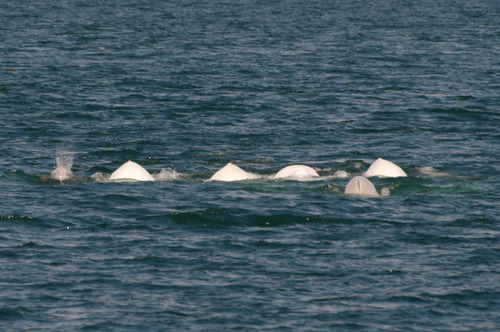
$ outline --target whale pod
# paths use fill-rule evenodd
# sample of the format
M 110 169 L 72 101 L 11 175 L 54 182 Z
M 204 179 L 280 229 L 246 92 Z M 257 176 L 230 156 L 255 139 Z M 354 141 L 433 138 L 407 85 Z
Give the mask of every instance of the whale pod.
M 374 186 L 369 180 L 364 177 L 360 176 L 356 176 L 349 181 L 345 188 L 344 193 L 347 194 L 370 195 L 374 196 L 378 196 L 379 195 Z
M 121 179 L 126 180 L 149 181 L 154 181 L 154 179 L 147 170 L 138 164 L 132 161 L 129 161 L 125 163 L 112 173 L 109 179 L 112 180 L 119 180 Z
M 302 165 L 292 165 L 286 167 L 282 169 L 276 174 L 275 174 L 273 178 L 276 179 L 280 179 L 284 178 L 301 180 L 301 179 L 313 177 L 317 177 L 319 176 L 317 172 L 312 168 L 308 166 Z
M 389 161 L 385 160 L 379 157 L 375 162 L 373 162 L 364 175 L 367 177 L 375 176 L 392 177 L 406 177 L 407 175 L 400 167 L 393 163 Z
M 70 168 L 67 167 L 63 165 L 58 165 L 51 173 L 49 177 L 50 179 L 57 180 L 62 182 L 66 180 L 68 180 L 74 177 L 73 173 L 71 172 Z
M 215 173 L 213 175 L 210 179 L 212 181 L 239 181 L 243 180 L 254 179 L 258 177 L 251 173 L 246 172 L 239 167 L 231 163 L 229 163 Z

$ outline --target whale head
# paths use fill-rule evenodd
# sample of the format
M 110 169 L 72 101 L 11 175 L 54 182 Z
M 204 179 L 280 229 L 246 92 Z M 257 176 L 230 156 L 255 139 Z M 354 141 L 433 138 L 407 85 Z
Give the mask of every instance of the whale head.
M 258 177 L 251 173 L 246 172 L 239 167 L 231 163 L 229 163 L 215 173 L 213 175 L 210 179 L 212 181 L 239 181 L 243 180 L 254 179 Z
M 307 179 L 313 177 L 319 177 L 318 173 L 312 168 L 308 166 L 302 165 L 292 165 L 284 168 L 274 175 L 273 179 L 282 179 L 286 178 L 289 179 L 302 180 Z
M 126 180 L 147 181 L 154 181 L 154 179 L 147 170 L 138 164 L 132 161 L 128 161 L 122 165 L 116 170 L 110 176 L 109 180 Z
M 73 163 L 73 153 L 69 151 L 58 151 L 56 157 L 56 167 L 49 176 L 49 179 L 58 181 L 62 182 L 70 179 L 74 177 L 74 176 L 71 170 Z
M 70 179 L 74 177 L 73 173 L 71 171 L 67 166 L 63 165 L 58 165 L 51 173 L 49 177 L 51 179 L 56 180 L 62 182 Z
M 373 162 L 364 175 L 367 177 L 377 176 L 390 177 L 406 177 L 407 175 L 400 167 L 393 163 L 389 161 L 385 160 L 379 157 L 375 162 Z
M 347 194 L 368 195 L 373 196 L 377 196 L 379 195 L 374 186 L 369 180 L 364 177 L 360 176 L 356 176 L 349 181 L 345 188 L 344 193 Z

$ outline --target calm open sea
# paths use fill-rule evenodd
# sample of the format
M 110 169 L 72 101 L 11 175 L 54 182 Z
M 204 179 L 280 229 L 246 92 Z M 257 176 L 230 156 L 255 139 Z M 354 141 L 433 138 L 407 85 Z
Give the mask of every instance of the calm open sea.
M 0 331 L 242 330 L 249 331 L 496 331 L 500 330 L 500 6 L 498 0 L 346 1 L 338 0 L 284 1 L 216 0 L 32 1 L 0 0 Z M 389 196 L 361 197 L 342 194 L 351 177 L 362 174 L 379 157 L 395 162 L 407 172 L 407 178 L 370 178 L 378 191 L 389 191 Z M 129 159 L 141 164 L 156 178 L 155 182 L 109 182 L 108 175 Z M 232 183 L 205 181 L 229 161 L 263 178 Z M 285 166 L 305 163 L 321 175 L 314 181 L 271 180 L 271 176 Z M 71 164 L 75 178 L 61 184 L 47 179 L 58 158 Z

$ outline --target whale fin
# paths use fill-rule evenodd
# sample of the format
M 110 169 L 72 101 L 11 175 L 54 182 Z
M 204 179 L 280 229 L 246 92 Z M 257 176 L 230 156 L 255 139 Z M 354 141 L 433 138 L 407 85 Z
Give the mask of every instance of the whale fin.
M 378 176 L 389 177 L 406 177 L 407 175 L 400 167 L 393 163 L 389 161 L 385 160 L 379 157 L 368 169 L 365 174 L 366 177 Z
M 349 181 L 345 188 L 344 193 L 346 194 L 369 195 L 373 196 L 377 196 L 379 195 L 374 186 L 369 180 L 364 177 L 360 176 L 356 176 Z
M 302 165 L 291 165 L 282 169 L 274 175 L 273 179 L 281 179 L 285 178 L 292 179 L 301 180 L 313 177 L 319 177 L 318 173 L 312 168 L 308 166 Z
M 154 179 L 147 170 L 138 164 L 132 161 L 128 161 L 122 165 L 116 170 L 110 176 L 109 180 L 127 180 L 148 181 L 154 181 Z
M 215 173 L 213 175 L 210 179 L 212 181 L 239 181 L 243 180 L 254 179 L 258 177 L 251 173 L 246 172 L 239 167 L 231 163 L 229 163 Z

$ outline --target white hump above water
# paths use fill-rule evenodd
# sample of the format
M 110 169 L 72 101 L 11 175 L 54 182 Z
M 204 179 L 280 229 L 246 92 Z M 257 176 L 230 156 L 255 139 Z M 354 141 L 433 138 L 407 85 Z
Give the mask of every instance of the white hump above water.
M 215 173 L 210 179 L 212 181 L 239 181 L 243 180 L 254 179 L 258 177 L 254 174 L 246 172 L 239 167 L 229 162 L 228 164 Z
M 377 196 L 379 195 L 374 186 L 369 180 L 364 177 L 360 176 L 356 176 L 349 181 L 345 188 L 344 193 L 347 194 L 368 195 Z
M 129 161 L 125 163 L 112 173 L 109 179 L 112 180 L 127 180 L 148 181 L 154 181 L 154 179 L 147 170 L 138 164 L 132 161 Z
M 318 173 L 312 168 L 308 166 L 302 165 L 291 165 L 281 169 L 278 173 L 274 175 L 273 179 L 281 179 L 285 178 L 292 179 L 305 179 L 313 177 L 319 177 Z
M 406 177 L 407 175 L 400 167 L 393 163 L 389 161 L 385 160 L 379 157 L 368 169 L 365 174 L 366 177 L 376 176 L 391 177 Z

